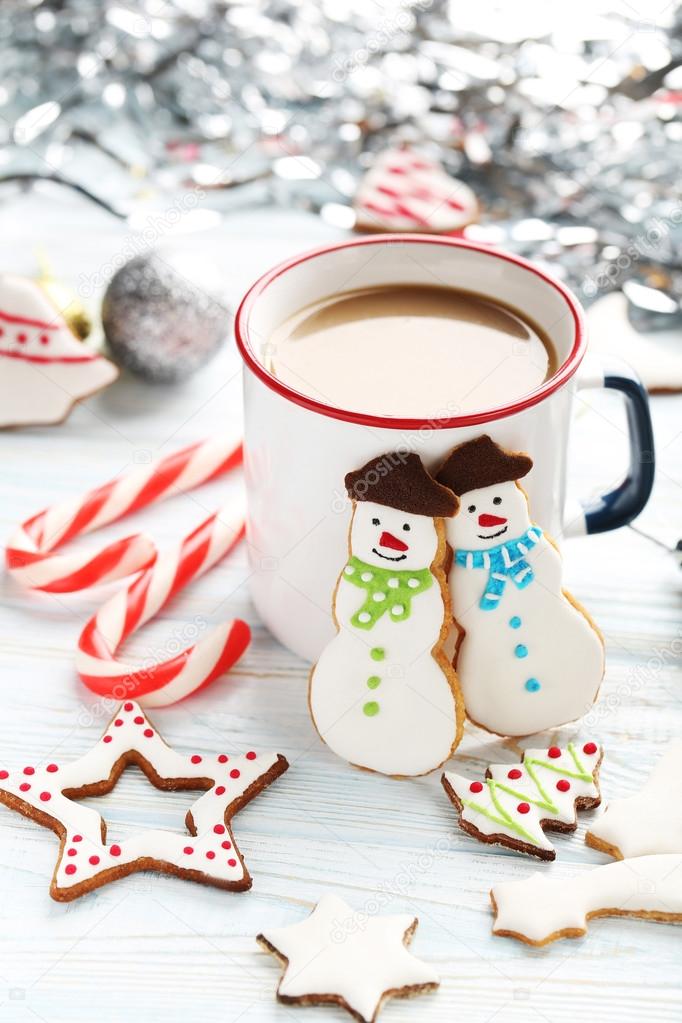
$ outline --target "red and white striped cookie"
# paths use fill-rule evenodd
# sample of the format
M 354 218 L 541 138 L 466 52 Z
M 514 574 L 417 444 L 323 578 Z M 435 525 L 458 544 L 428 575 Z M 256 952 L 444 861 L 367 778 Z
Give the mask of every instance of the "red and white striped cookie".
M 16 275 L 1 275 L 0 280 L 0 427 L 57 423 L 64 420 L 76 402 L 97 392 L 117 378 L 118 370 L 111 362 L 91 350 L 75 337 L 61 314 L 36 282 Z
M 361 181 L 353 203 L 356 214 L 356 230 L 368 231 L 447 233 L 459 230 L 476 220 L 480 211 L 476 197 L 468 185 L 448 175 L 437 161 L 408 149 L 390 149 L 378 155 L 371 168 Z
M 117 698 L 132 697 L 146 706 L 163 706 L 177 701 L 204 687 L 228 670 L 242 655 L 251 640 L 248 624 L 238 619 L 223 623 L 212 629 L 199 641 L 167 660 L 150 665 L 132 665 L 116 658 L 116 651 L 124 640 L 148 621 L 187 584 L 201 576 L 223 558 L 244 535 L 244 518 L 242 510 L 227 510 L 212 515 L 186 537 L 175 551 L 163 552 L 154 564 L 104 604 L 81 632 L 76 659 L 76 668 L 81 679 L 88 688 L 100 695 Z

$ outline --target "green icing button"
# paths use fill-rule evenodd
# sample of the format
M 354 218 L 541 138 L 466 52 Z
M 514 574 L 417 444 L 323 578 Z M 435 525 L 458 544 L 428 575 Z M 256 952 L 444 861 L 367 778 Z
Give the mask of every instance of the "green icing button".
M 367 686 L 371 689 L 375 689 L 379 686 L 381 682 L 381 677 L 374 675 L 368 678 L 367 682 Z
M 371 649 L 370 654 L 371 658 L 375 661 L 382 661 L 385 657 L 385 652 L 384 648 L 379 647 L 375 647 Z
M 374 716 L 379 713 L 379 704 L 374 701 L 369 701 L 363 706 L 363 710 L 364 714 L 370 717 Z

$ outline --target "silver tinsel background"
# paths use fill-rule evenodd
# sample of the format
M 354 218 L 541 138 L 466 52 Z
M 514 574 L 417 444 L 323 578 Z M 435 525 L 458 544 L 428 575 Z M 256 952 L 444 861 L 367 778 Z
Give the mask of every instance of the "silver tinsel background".
M 212 0 L 45 0 L 2 0 L 0 14 L 0 201 L 10 200 L 13 189 L 46 177 L 82 190 L 85 199 L 102 203 L 113 215 L 131 220 L 140 209 L 199 195 L 202 209 L 227 217 L 235 205 L 287 204 L 309 209 L 340 226 L 353 226 L 351 200 L 358 180 L 376 152 L 391 144 L 409 142 L 440 158 L 451 173 L 469 182 L 481 199 L 484 215 L 470 233 L 552 264 L 587 300 L 612 287 L 624 287 L 633 317 L 652 327 L 677 321 L 682 293 L 682 18 L 676 4 L 585 1 L 559 5 L 533 0 L 465 4 L 443 0 L 385 3 L 351 0 L 257 0 L 229 3 Z

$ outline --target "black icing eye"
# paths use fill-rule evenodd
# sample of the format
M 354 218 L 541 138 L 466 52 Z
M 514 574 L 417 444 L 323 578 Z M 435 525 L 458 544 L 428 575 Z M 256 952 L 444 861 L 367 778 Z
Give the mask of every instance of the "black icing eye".
M 472 504 L 473 505 L 468 506 L 468 512 L 470 513 L 474 513 L 476 510 L 476 506 Z
M 496 505 L 500 505 L 502 502 L 502 498 L 498 496 L 497 496 L 493 498 L 493 504 Z
M 410 531 L 411 528 L 409 524 L 408 523 L 404 523 L 402 528 L 403 528 L 404 531 Z
M 372 520 L 372 524 L 375 526 L 379 526 L 380 524 L 380 520 L 377 518 L 373 518 Z

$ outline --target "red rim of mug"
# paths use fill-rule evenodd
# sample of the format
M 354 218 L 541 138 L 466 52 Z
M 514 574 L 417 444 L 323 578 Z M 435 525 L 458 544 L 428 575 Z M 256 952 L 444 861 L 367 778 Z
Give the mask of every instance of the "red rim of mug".
M 245 294 L 235 317 L 235 336 L 238 349 L 246 365 L 265 385 L 285 398 L 318 414 L 366 426 L 405 430 L 442 429 L 471 426 L 511 416 L 541 402 L 563 386 L 578 369 L 586 350 L 587 341 L 582 311 L 575 296 L 560 282 L 540 268 L 519 256 L 482 244 L 457 238 L 412 234 L 396 234 L 354 239 L 324 246 L 301 254 L 277 265 L 260 277 Z M 275 280 L 288 271 L 310 260 L 350 247 L 406 243 L 436 245 L 466 249 L 509 262 L 533 274 L 560 293 L 573 320 L 574 332 L 571 351 L 553 376 L 538 388 L 514 402 L 464 415 L 442 418 L 404 418 L 381 416 L 349 410 L 326 404 L 288 386 L 268 372 L 256 355 L 249 337 L 249 318 L 255 303 Z

